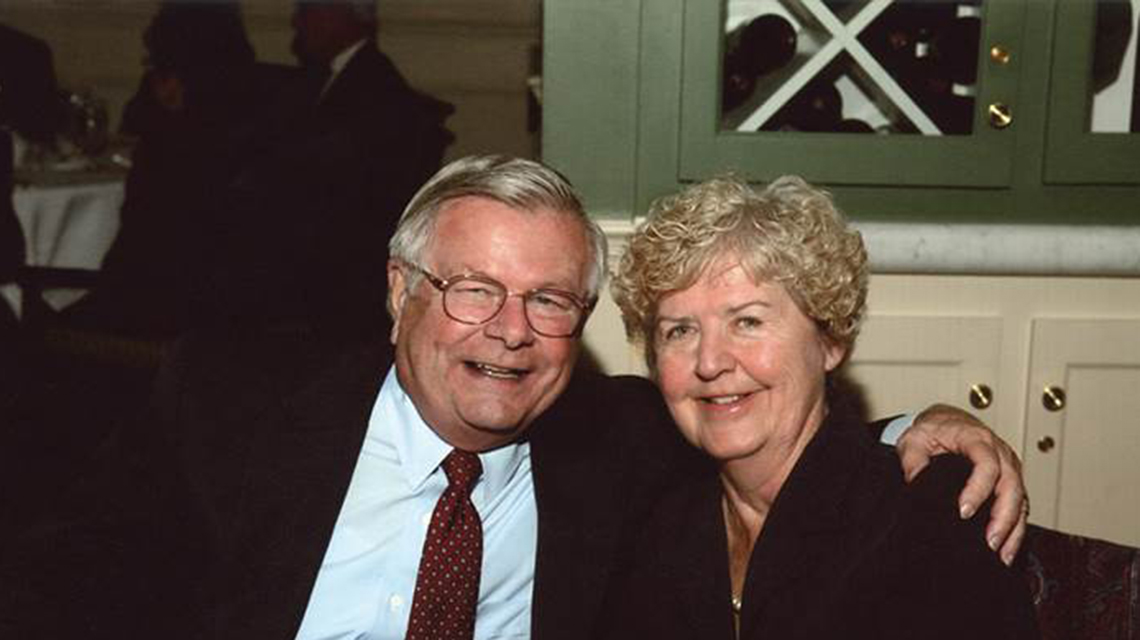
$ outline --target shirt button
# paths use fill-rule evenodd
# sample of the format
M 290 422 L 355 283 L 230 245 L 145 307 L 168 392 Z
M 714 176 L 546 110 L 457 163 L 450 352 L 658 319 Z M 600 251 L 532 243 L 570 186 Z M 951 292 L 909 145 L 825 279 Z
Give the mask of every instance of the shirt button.
M 390 597 L 389 602 L 390 610 L 394 612 L 398 612 L 402 607 L 404 603 L 404 599 L 399 595 L 397 594 Z
M 431 512 L 427 512 L 422 515 L 421 520 L 422 524 L 426 527 L 430 525 L 432 514 Z

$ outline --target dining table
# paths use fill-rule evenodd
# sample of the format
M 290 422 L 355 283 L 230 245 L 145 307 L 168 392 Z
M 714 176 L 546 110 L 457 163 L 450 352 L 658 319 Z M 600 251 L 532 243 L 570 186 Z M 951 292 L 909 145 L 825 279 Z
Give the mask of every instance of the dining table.
M 97 271 L 118 232 L 120 224 L 120 210 L 124 197 L 125 171 L 105 169 L 72 171 L 48 170 L 16 174 L 13 205 L 25 239 L 26 265 Z M 57 310 L 74 303 L 86 293 L 84 289 L 62 288 L 44 291 L 45 302 Z M 23 306 L 19 286 L 12 284 L 0 287 L 0 295 L 7 299 L 18 316 Z

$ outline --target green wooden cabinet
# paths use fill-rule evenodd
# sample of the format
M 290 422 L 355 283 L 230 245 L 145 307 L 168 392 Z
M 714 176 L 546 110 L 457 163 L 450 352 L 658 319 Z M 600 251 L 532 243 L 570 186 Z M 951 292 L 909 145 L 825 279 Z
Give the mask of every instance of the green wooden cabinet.
M 801 48 L 817 49 L 784 67 L 792 72 L 762 105 L 788 104 L 778 92 L 789 85 L 811 83 L 807 76 L 818 68 L 820 74 L 863 77 L 869 93 L 881 96 L 915 132 L 907 134 L 861 135 L 848 133 L 750 132 L 729 129 L 719 122 L 722 30 L 727 2 L 685 2 L 684 7 L 684 45 L 682 51 L 680 133 L 680 178 L 697 179 L 725 165 L 752 179 L 769 180 L 785 173 L 797 173 L 828 184 L 1005 187 L 1011 182 L 1016 122 L 1000 130 L 985 124 L 983 109 L 975 109 L 971 134 L 938 136 L 940 130 L 920 105 L 907 94 L 860 41 L 892 3 L 874 2 L 855 6 L 859 10 L 843 21 L 819 0 L 790 0 L 786 5 L 797 9 L 803 23 L 816 24 L 808 42 L 808 28 L 801 29 Z M 984 41 L 1001 42 L 1006 49 L 1020 50 L 1022 2 L 990 2 L 983 7 Z M 1008 104 L 1016 97 L 1018 76 L 1011 62 L 987 64 L 983 61 L 974 103 Z M 646 19 L 658 19 L 651 13 L 667 10 L 666 3 L 656 3 Z M 658 33 L 650 26 L 646 38 Z
M 1061 0 L 1056 7 L 1056 22 L 1058 26 L 1054 42 L 1051 79 L 1055 88 L 1048 95 L 1049 112 L 1045 155 L 1044 180 L 1047 184 L 1140 184 L 1140 133 L 1097 133 L 1089 126 L 1091 105 L 1089 97 L 1093 92 L 1094 47 L 1089 44 L 1098 40 L 1098 25 L 1102 36 L 1112 26 L 1123 32 L 1128 25 L 1132 28 L 1132 39 L 1135 43 L 1138 16 L 1132 13 L 1130 25 L 1124 24 L 1121 12 L 1104 12 L 1098 17 L 1113 24 L 1100 24 L 1093 3 Z M 1140 130 L 1136 122 L 1132 122 L 1132 131 Z M 1132 105 L 1132 114 L 1137 113 L 1137 107 Z
M 988 0 L 972 7 L 981 25 L 972 117 L 965 135 L 940 135 L 936 125 L 906 95 L 861 42 L 862 31 L 893 4 L 886 0 L 844 4 L 815 0 L 545 0 L 545 66 L 544 159 L 566 172 L 586 195 L 589 208 L 602 218 L 626 220 L 643 212 L 651 201 L 690 182 L 727 171 L 760 182 L 791 172 L 834 189 L 846 211 L 860 220 L 1140 224 L 1140 135 L 1089 133 L 1090 85 L 1096 10 L 1091 0 Z M 730 12 L 766 2 L 788 10 L 809 42 L 751 105 L 744 116 L 722 112 L 721 82 Z M 756 125 L 786 102 L 812 72 L 848 64 L 853 81 L 902 105 L 888 108 L 911 134 L 878 135 L 754 130 Z M 991 125 L 990 105 L 1003 105 L 1010 115 L 1008 127 Z

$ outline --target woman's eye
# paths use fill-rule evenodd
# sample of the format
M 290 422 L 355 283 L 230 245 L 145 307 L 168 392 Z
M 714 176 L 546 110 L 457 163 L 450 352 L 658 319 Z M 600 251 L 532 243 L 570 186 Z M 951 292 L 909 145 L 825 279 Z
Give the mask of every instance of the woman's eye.
M 749 330 L 757 329 L 763 325 L 763 321 L 758 318 L 750 316 L 744 316 L 737 319 L 736 322 L 737 326 L 742 329 Z
M 692 331 L 692 327 L 685 325 L 675 325 L 664 329 L 662 336 L 664 341 L 675 341 L 687 335 Z

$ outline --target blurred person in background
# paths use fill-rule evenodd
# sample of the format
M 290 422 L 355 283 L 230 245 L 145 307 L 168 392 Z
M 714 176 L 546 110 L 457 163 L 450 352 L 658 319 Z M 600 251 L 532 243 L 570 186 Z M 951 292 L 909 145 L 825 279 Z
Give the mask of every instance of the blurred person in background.
M 13 282 L 18 266 L 23 265 L 25 257 L 24 239 L 12 205 L 13 179 L 17 138 L 30 143 L 50 145 L 62 121 L 63 111 L 57 95 L 56 81 L 50 48 L 41 40 L 0 23 L 0 285 Z M 0 332 L 13 330 L 16 319 L 4 300 L 0 297 Z
M 303 75 L 273 107 L 248 162 L 228 193 L 228 218 L 237 223 L 217 249 L 219 255 L 208 295 L 218 302 L 219 317 L 230 326 L 304 327 L 333 335 L 383 333 L 387 320 L 384 310 L 386 245 L 405 203 L 438 168 L 453 136 L 443 124 L 453 106 L 413 89 L 377 44 L 376 2 L 364 0 L 295 3 L 293 48 Z
M 291 76 L 284 67 L 256 63 L 237 2 L 165 2 L 144 31 L 145 71 L 138 90 L 125 107 L 121 129 L 138 138 L 127 180 L 119 234 L 104 259 L 94 292 L 65 313 L 65 322 L 134 337 L 169 339 L 188 329 L 195 315 L 197 283 L 207 268 L 206 257 L 229 222 L 221 213 L 222 194 L 240 167 L 242 154 L 251 140 L 253 126 L 269 100 Z
M 41 40 L 0 23 L 0 286 L 6 286 L 11 292 L 19 268 L 25 264 L 25 240 L 13 204 L 14 176 L 18 139 L 20 144 L 51 145 L 62 122 L 63 111 L 58 98 L 56 81 L 50 48 Z M 26 380 L 26 356 L 19 339 L 17 316 L 6 299 L 0 296 L 0 423 L 5 422 Z

